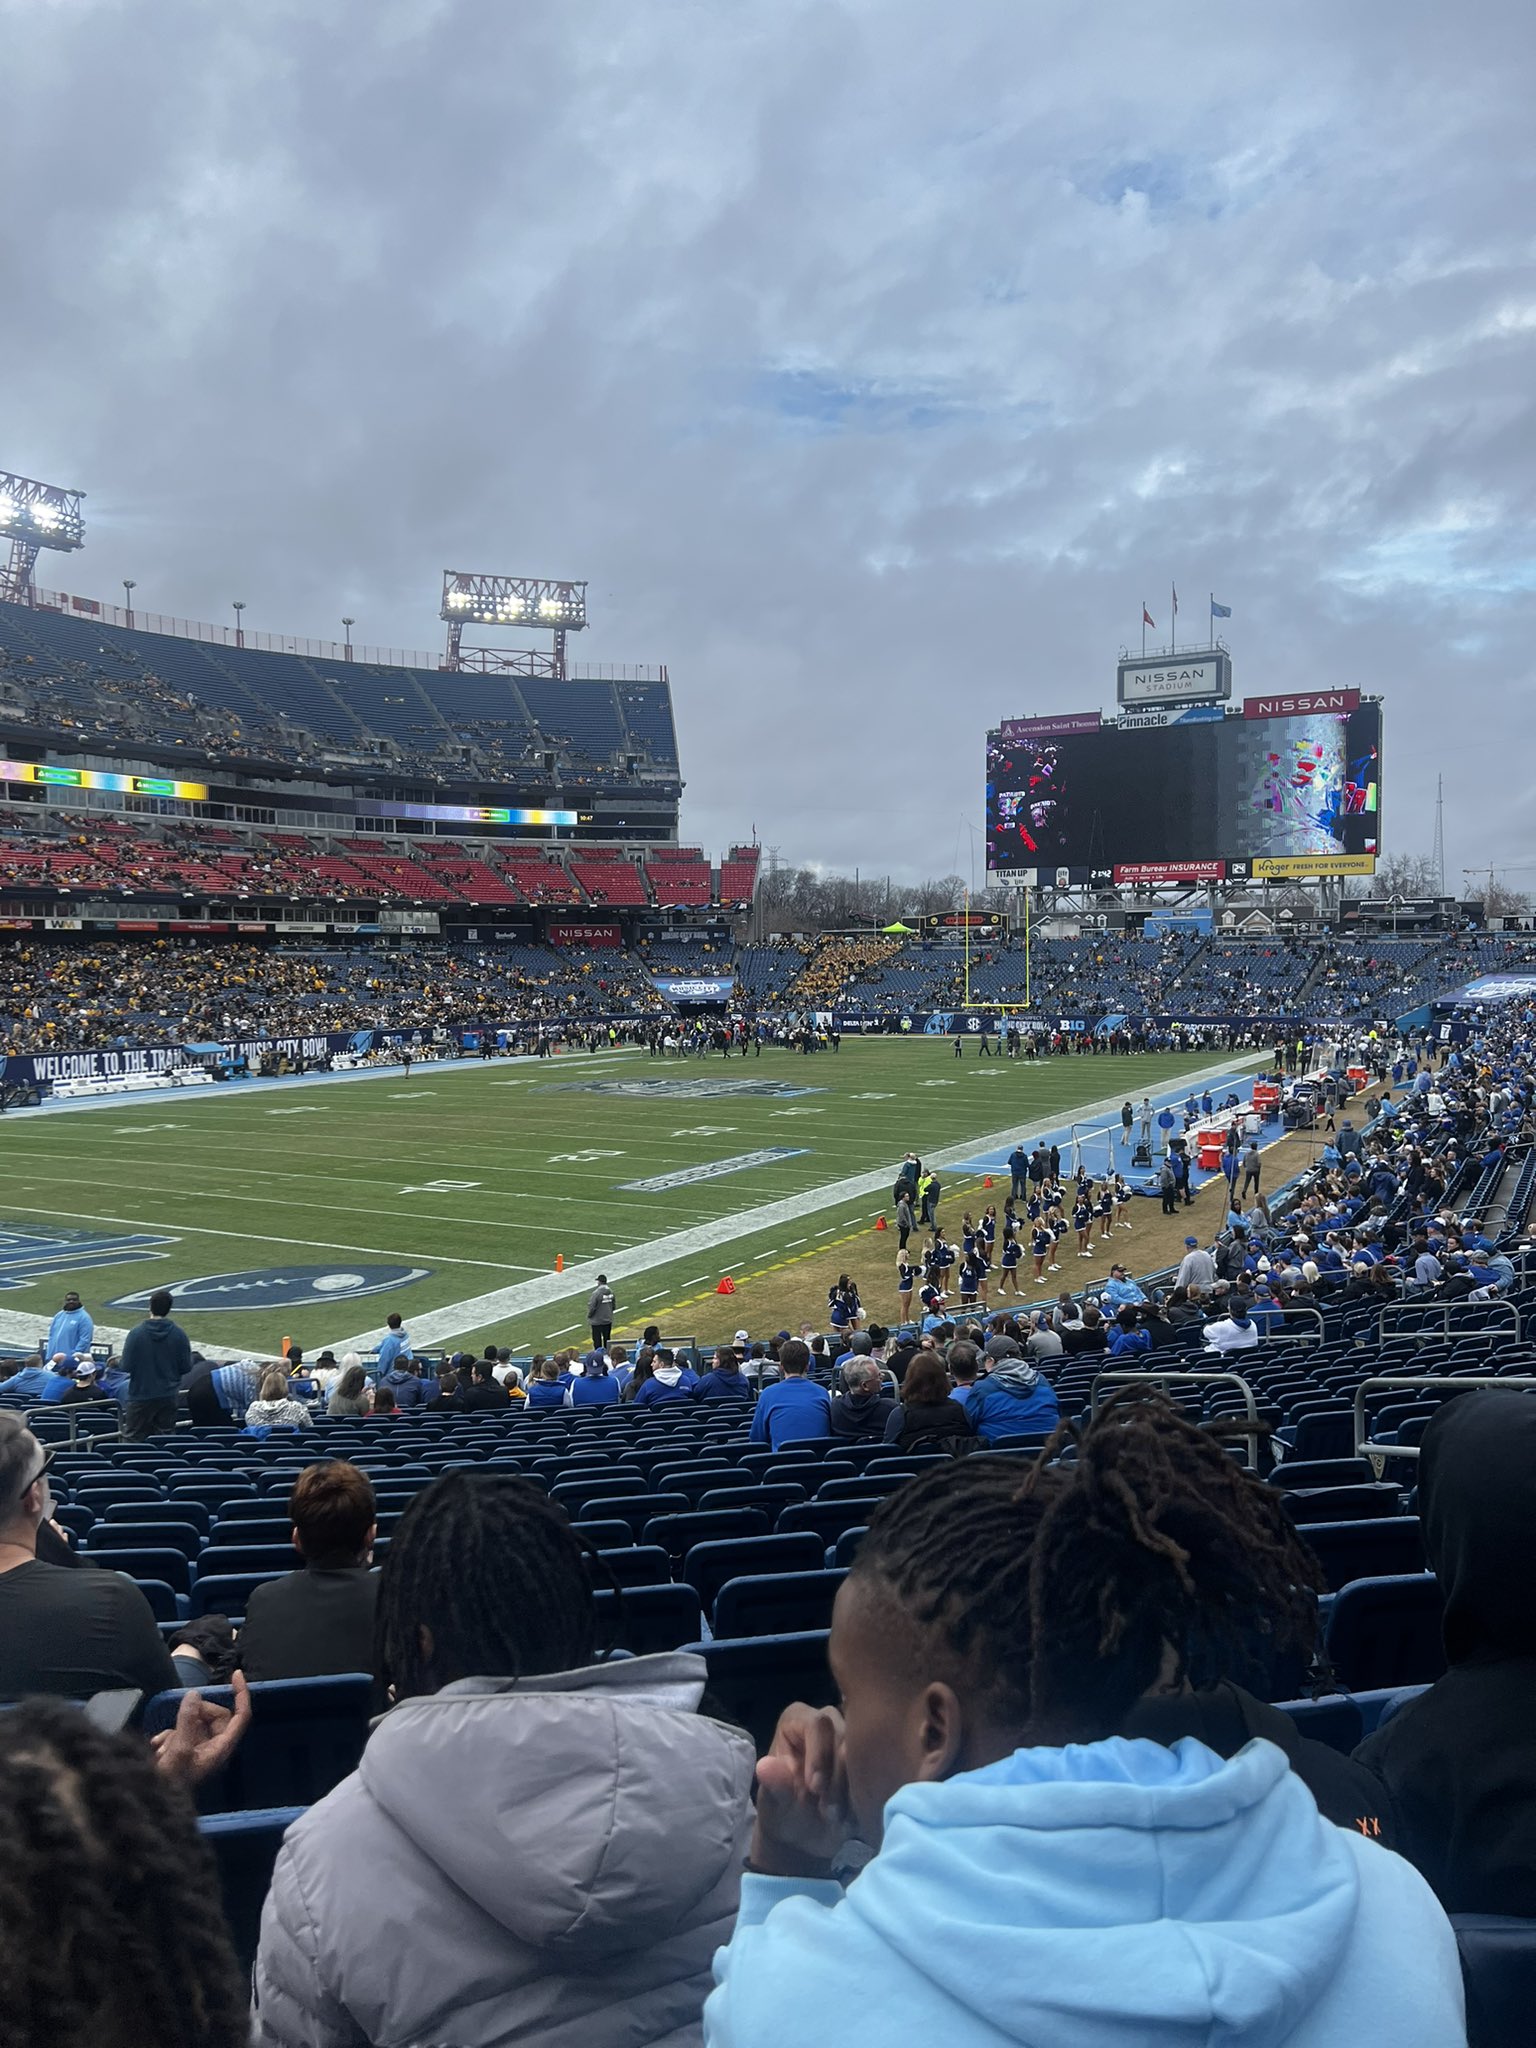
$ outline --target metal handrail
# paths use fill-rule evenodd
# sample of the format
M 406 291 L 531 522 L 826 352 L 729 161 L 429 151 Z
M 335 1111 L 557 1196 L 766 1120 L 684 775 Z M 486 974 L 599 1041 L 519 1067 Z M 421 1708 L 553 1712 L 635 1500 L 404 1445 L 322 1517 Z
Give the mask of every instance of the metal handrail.
M 1441 1317 L 1440 1327 L 1448 1337 L 1451 1333 L 1451 1317 L 1457 1311 L 1467 1309 L 1483 1314 L 1492 1311 L 1501 1311 L 1510 1315 L 1516 1339 L 1521 1335 L 1520 1315 L 1515 1303 L 1505 1299 L 1494 1299 L 1482 1302 L 1474 1302 L 1465 1299 L 1452 1302 L 1403 1300 L 1389 1304 L 1382 1309 L 1377 1319 L 1377 1334 L 1380 1341 L 1389 1336 L 1388 1317 L 1429 1314 Z M 1489 1325 L 1484 1324 L 1468 1330 L 1465 1334 L 1481 1334 Z M 1422 1328 L 1409 1334 L 1423 1334 Z
M 30 1430 L 33 1417 L 56 1420 L 65 1419 L 69 1422 L 68 1444 L 71 1448 L 81 1441 L 79 1421 L 82 1414 L 110 1408 L 120 1413 L 120 1404 L 111 1395 L 100 1395 L 87 1401 L 33 1404 L 19 1410 L 22 1420 Z M 121 1434 L 120 1430 L 91 1432 L 85 1440 L 91 1443 L 118 1440 Z
M 1407 1391 L 1440 1391 L 1450 1388 L 1475 1391 L 1481 1390 L 1536 1391 L 1536 1377 L 1512 1376 L 1505 1378 L 1397 1375 L 1372 1377 L 1361 1382 L 1356 1390 L 1354 1401 L 1355 1456 L 1390 1457 L 1419 1459 L 1420 1447 L 1373 1441 L 1366 1434 L 1365 1397 L 1369 1392 L 1392 1389 Z
M 1171 1381 L 1186 1381 L 1204 1384 L 1222 1383 L 1238 1387 L 1243 1393 L 1247 1419 L 1252 1427 L 1242 1433 L 1248 1447 L 1250 1464 L 1257 1468 L 1260 1438 L 1258 1407 L 1251 1384 L 1238 1373 L 1223 1371 L 1182 1371 L 1171 1367 L 1164 1371 L 1106 1370 L 1095 1376 L 1090 1388 L 1090 1410 L 1095 1416 L 1100 1408 L 1099 1388 L 1107 1383 L 1130 1384 L 1165 1384 Z

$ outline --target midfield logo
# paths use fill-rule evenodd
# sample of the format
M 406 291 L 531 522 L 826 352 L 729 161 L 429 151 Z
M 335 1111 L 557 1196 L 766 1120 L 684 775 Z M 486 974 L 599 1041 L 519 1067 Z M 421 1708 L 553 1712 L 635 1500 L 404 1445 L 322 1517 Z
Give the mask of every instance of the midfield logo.
M 154 1257 L 158 1251 L 179 1241 L 172 1237 L 139 1233 L 106 1234 L 48 1228 L 0 1226 L 0 1290 L 20 1288 L 43 1276 L 140 1261 Z
M 431 1270 L 401 1265 L 374 1265 L 349 1267 L 297 1265 L 285 1268 L 240 1272 L 166 1282 L 175 1297 L 175 1310 L 198 1311 L 322 1307 L 397 1288 L 431 1276 Z M 111 1309 L 146 1309 L 151 1289 L 120 1297 L 108 1304 Z

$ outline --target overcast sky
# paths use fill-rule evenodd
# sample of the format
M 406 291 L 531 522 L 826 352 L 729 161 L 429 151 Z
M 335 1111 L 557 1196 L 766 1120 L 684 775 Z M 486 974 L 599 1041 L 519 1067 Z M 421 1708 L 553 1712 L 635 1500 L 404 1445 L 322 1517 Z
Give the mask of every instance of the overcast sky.
M 755 828 L 789 858 L 919 875 L 981 865 L 982 733 L 1000 716 L 1109 706 L 1118 644 L 1136 639 L 1142 599 L 1163 630 L 1173 578 L 1190 628 L 1227 602 L 1238 691 L 1346 683 L 1385 694 L 1384 848 L 1428 852 L 1437 772 L 1445 773 L 1448 866 L 1535 861 L 1532 648 L 1536 618 L 1536 11 L 1527 0 L 1291 0 L 1266 7 L 1185 0 L 411 0 L 0 0 L 1 466 L 87 490 L 87 551 L 39 580 L 108 599 L 133 575 L 139 607 L 222 621 L 240 596 L 248 627 L 361 641 L 435 649 L 443 567 L 589 578 L 591 658 L 670 664 L 686 778 L 684 836 L 716 851 Z

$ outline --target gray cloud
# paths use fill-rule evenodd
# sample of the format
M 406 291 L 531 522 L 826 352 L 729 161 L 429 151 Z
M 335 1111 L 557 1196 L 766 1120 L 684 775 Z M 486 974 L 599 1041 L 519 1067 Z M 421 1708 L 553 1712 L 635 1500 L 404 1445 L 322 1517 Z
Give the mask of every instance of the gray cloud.
M 1158 9 L 888 0 L 745 0 L 739 5 L 403 0 L 215 9 L 181 0 L 1 4 L 0 171 L 10 194 L 0 326 L 9 466 L 88 489 L 89 550 L 57 580 L 108 597 L 132 574 L 141 606 L 223 619 L 236 595 L 262 629 L 328 636 L 350 612 L 369 643 L 435 647 L 437 573 L 447 565 L 590 577 L 593 658 L 670 662 L 689 781 L 684 833 L 717 849 L 753 824 L 790 857 L 915 872 L 968 864 L 988 721 L 1108 702 L 1115 648 L 1177 577 L 1187 620 L 1202 623 L 1207 589 L 1228 603 L 1240 690 L 1310 679 L 1380 689 L 1388 699 L 1385 844 L 1427 850 L 1436 773 L 1446 774 L 1450 864 L 1523 859 L 1533 824 L 1528 732 L 1536 581 L 1536 238 L 1529 122 L 1536 16 L 1513 0 L 1243 9 L 1178 0 Z

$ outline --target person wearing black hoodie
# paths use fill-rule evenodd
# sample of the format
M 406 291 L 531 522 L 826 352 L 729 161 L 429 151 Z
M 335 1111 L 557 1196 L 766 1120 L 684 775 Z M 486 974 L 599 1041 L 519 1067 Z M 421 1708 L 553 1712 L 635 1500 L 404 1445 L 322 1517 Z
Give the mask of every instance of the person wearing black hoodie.
M 180 1382 L 191 1370 L 193 1361 L 190 1342 L 185 1332 L 169 1318 L 174 1299 L 169 1291 L 160 1288 L 150 1296 L 148 1317 L 130 1331 L 124 1341 L 121 1363 L 129 1384 L 123 1416 L 122 1437 L 132 1441 L 175 1429 L 176 1422 L 176 1396 Z
M 1536 1518 L 1536 1403 L 1514 1391 L 1475 1391 L 1450 1399 L 1425 1428 L 1421 1444 L 1419 1502 L 1426 1554 L 1444 1595 L 1443 1634 L 1449 1670 L 1355 1752 L 1383 1783 L 1401 1818 L 1400 1848 L 1430 1883 L 1448 1912 L 1536 1917 Z
M 883 1376 L 878 1366 L 869 1358 L 858 1357 L 843 1367 L 843 1391 L 831 1399 L 831 1433 L 833 1438 L 849 1442 L 881 1441 L 884 1437 L 887 1423 L 899 1404 L 884 1393 Z

